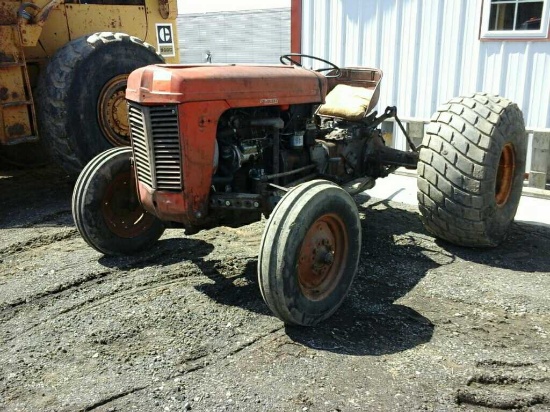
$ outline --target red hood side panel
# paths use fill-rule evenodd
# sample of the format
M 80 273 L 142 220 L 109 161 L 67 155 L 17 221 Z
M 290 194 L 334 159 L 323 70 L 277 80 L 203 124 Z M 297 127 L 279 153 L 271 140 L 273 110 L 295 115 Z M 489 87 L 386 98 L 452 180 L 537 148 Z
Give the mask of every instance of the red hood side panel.
M 263 106 L 323 102 L 327 91 L 327 81 L 322 74 L 294 66 L 240 66 L 232 65 L 216 66 L 212 65 L 186 66 L 151 65 L 132 72 L 128 80 L 126 95 L 127 99 L 143 104 L 161 104 L 224 100 L 232 107 Z

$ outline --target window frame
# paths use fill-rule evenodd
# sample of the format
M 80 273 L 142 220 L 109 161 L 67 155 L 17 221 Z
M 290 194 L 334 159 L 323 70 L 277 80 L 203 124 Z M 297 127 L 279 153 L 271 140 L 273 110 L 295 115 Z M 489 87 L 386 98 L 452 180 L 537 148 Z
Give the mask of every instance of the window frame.
M 543 6 L 541 18 L 540 30 L 489 30 L 490 15 L 492 2 L 491 0 L 483 0 L 481 14 L 480 39 L 481 41 L 501 40 L 542 41 L 550 39 L 550 0 L 538 0 L 543 2 Z

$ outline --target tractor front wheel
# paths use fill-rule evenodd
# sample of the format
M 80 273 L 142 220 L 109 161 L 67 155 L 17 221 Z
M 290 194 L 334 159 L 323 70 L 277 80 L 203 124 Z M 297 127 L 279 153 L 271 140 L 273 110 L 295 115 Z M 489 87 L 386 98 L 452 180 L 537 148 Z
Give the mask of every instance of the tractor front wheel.
M 143 250 L 155 243 L 160 237 L 164 231 L 165 227 L 159 219 L 145 211 L 139 202 L 135 182 L 134 168 L 131 164 L 131 148 L 121 147 L 108 150 L 98 155 L 84 168 L 77 181 L 74 190 L 72 200 L 72 207 L 73 217 L 77 228 L 86 242 L 96 250 L 107 255 L 127 255 Z
M 268 222 L 262 238 L 259 256 L 258 271 L 260 288 L 264 300 L 275 315 L 288 324 L 311 326 L 327 318 L 335 312 L 346 296 L 354 278 L 357 269 L 361 245 L 361 227 L 357 208 L 351 196 L 340 187 L 330 182 L 322 180 L 314 180 L 298 186 L 287 193 L 276 206 Z

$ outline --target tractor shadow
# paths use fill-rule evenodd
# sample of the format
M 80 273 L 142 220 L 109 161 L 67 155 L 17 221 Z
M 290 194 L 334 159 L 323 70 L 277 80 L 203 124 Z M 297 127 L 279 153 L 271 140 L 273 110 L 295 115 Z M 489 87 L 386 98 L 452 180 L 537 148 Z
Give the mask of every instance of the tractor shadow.
M 404 244 L 396 244 L 393 236 L 411 233 L 424 233 L 416 212 L 392 207 L 387 201 L 381 209 L 372 209 L 372 203 L 359 208 L 362 215 L 363 243 L 358 272 L 351 290 L 343 304 L 331 318 L 312 328 L 286 326 L 286 334 L 295 342 L 314 349 L 353 355 L 378 355 L 400 352 L 428 342 L 432 337 L 434 327 L 430 320 L 414 310 L 395 301 L 410 292 L 429 270 L 439 266 L 425 254 L 431 243 L 414 243 L 415 236 L 410 236 L 411 241 Z M 218 304 L 238 307 L 263 315 L 271 315 L 260 294 L 257 276 L 257 258 L 243 259 L 230 256 L 222 260 L 211 260 L 194 256 L 192 260 L 210 281 L 194 286 L 197 290 L 206 295 Z M 187 249 L 196 250 L 196 246 L 188 244 Z M 374 204 L 380 206 L 382 202 Z
M 463 260 L 491 267 L 526 273 L 541 272 L 550 273 L 550 256 L 547 251 L 550 250 L 550 226 L 539 224 L 535 224 L 520 222 L 517 221 L 512 224 L 507 237 L 498 247 L 492 248 L 470 248 L 457 246 L 439 239 L 435 239 L 435 244 L 449 252 L 451 254 Z
M 352 355 L 377 356 L 405 351 L 430 341 L 435 327 L 430 320 L 413 309 L 395 302 L 410 292 L 424 277 L 428 271 L 441 265 L 430 258 L 430 242 L 424 242 L 424 231 L 416 212 L 395 207 L 389 200 L 380 201 L 372 199 L 365 195 L 361 195 L 356 199 L 362 204 L 358 207 L 361 216 L 362 230 L 362 248 L 357 275 L 349 293 L 343 304 L 331 318 L 313 328 L 286 327 L 286 333 L 294 341 L 314 349 Z M 396 242 L 396 235 L 401 241 Z
M 203 272 L 213 283 L 205 283 L 194 287 L 199 291 L 204 294 L 217 303 L 227 306 L 235 306 L 256 313 L 263 315 L 272 315 L 269 309 L 264 302 L 259 287 L 257 277 L 257 259 L 251 259 L 245 263 L 244 268 L 228 275 L 226 262 L 222 261 L 203 261 L 198 264 Z
M 15 228 L 44 227 L 69 227 L 73 226 L 71 211 L 71 199 L 74 183 L 74 179 L 70 177 L 58 167 L 51 165 L 50 166 L 38 167 L 30 169 L 0 168 L 0 212 L 0 229 Z
M 326 321 L 313 328 L 287 327 L 286 332 L 291 339 L 311 348 L 352 355 L 381 355 L 403 351 L 429 341 L 433 334 L 434 326 L 430 320 L 413 309 L 395 302 L 412 290 L 426 275 L 430 270 L 462 260 L 494 268 L 522 272 L 550 273 L 550 257 L 547 252 L 550 248 L 550 226 L 514 222 L 505 241 L 498 248 L 484 249 L 460 247 L 435 238 L 425 230 L 419 218 L 419 213 L 415 207 L 392 202 L 391 198 L 384 200 L 371 199 L 366 193 L 356 197 L 362 221 L 363 233 L 362 249 L 358 272 L 350 293 L 336 313 Z
M 400 352 L 428 342 L 432 337 L 434 327 L 430 320 L 414 310 L 395 301 L 410 292 L 429 270 L 439 266 L 424 253 L 431 244 L 414 242 L 415 237 L 411 235 L 411 241 L 403 245 L 395 243 L 394 236 L 412 233 L 424 233 L 416 212 L 393 207 L 389 202 L 370 202 L 360 208 L 363 242 L 358 272 L 350 292 L 342 305 L 331 318 L 312 328 L 287 326 L 285 330 L 288 337 L 295 342 L 314 349 L 352 355 L 378 355 Z M 212 282 L 204 283 L 195 287 L 218 304 L 230 306 L 237 306 L 262 315 L 271 315 L 260 294 L 257 276 L 257 258 L 252 258 L 236 267 L 231 256 L 227 260 L 196 260 L 195 262 Z
M 200 267 L 204 261 L 204 257 L 210 254 L 214 249 L 213 245 L 205 241 L 189 238 L 182 237 L 178 238 L 161 239 L 155 245 L 149 249 L 132 255 L 120 256 L 102 256 L 98 261 L 102 266 L 124 270 L 142 269 L 154 266 L 168 266 L 184 262 L 191 262 L 196 264 Z
M 270 311 L 263 302 L 257 281 L 257 258 L 244 258 L 227 256 L 224 260 L 210 259 L 209 255 L 215 250 L 215 246 L 207 241 L 184 236 L 181 229 L 182 238 L 175 238 L 161 239 L 155 246 L 148 250 L 135 255 L 125 256 L 102 256 L 97 262 L 106 267 L 127 270 L 142 269 L 154 266 L 164 266 L 177 265 L 184 262 L 192 262 L 209 281 L 193 286 L 196 290 L 207 296 L 218 304 L 238 307 L 264 315 L 269 315 Z M 182 279 L 190 274 L 185 273 L 186 268 L 182 268 L 175 271 L 181 270 Z

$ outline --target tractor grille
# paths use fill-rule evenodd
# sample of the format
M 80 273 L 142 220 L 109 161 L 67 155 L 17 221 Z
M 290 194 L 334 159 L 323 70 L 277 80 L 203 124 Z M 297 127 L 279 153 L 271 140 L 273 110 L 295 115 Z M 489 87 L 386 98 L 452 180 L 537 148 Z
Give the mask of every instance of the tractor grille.
M 176 106 L 142 106 L 129 102 L 128 109 L 131 137 L 138 180 L 155 189 L 171 191 L 178 191 L 182 189 L 181 166 L 181 155 L 179 139 L 178 115 Z

